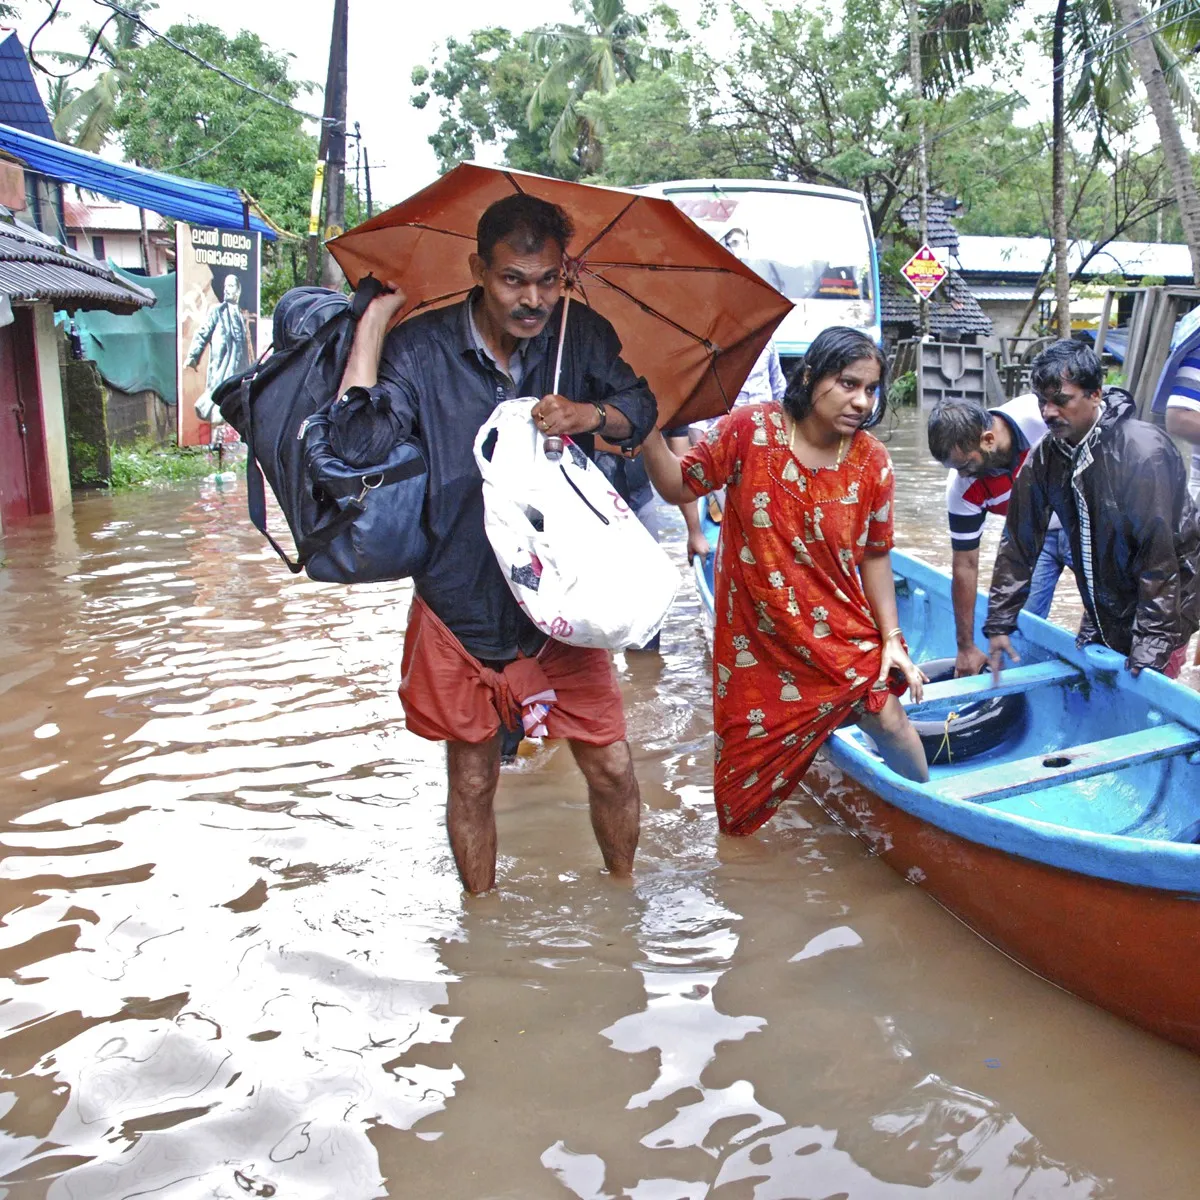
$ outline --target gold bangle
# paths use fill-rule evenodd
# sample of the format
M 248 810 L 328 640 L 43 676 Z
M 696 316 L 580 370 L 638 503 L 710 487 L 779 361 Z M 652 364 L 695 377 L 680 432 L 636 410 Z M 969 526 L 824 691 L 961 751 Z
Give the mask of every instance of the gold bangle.
M 884 640 L 885 642 L 895 637 L 902 637 L 902 630 L 899 626 L 889 631 L 884 635 Z

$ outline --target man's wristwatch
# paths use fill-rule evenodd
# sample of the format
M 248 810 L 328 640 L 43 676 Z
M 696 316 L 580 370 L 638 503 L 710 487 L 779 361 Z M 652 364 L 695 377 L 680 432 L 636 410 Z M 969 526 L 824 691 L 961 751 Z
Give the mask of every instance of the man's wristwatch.
M 592 402 L 597 412 L 599 419 L 598 424 L 589 432 L 593 434 L 601 433 L 605 428 L 607 421 L 607 414 L 605 406 L 599 402 Z

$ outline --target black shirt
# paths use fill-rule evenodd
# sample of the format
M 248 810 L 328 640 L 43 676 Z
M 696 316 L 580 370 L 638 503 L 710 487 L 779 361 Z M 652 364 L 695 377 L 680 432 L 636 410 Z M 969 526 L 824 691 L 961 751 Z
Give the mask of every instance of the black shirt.
M 378 386 L 424 447 L 429 470 L 425 515 L 431 546 L 428 568 L 415 581 L 417 592 L 475 658 L 504 661 L 539 649 L 546 638 L 520 610 L 496 560 L 485 531 L 482 483 L 474 458 L 474 438 L 497 404 L 514 396 L 512 381 L 475 345 L 466 310 L 472 299 L 415 317 L 393 330 L 386 340 L 379 368 Z M 572 302 L 568 316 L 559 393 L 575 401 L 604 402 L 622 413 L 632 425 L 632 435 L 617 445 L 638 446 L 653 427 L 658 409 L 648 386 L 620 357 L 621 343 L 610 323 L 581 303 Z M 522 395 L 541 397 L 551 391 L 561 313 L 557 307 L 541 333 L 527 341 L 523 353 Z M 580 434 L 573 439 L 591 455 L 593 438 Z

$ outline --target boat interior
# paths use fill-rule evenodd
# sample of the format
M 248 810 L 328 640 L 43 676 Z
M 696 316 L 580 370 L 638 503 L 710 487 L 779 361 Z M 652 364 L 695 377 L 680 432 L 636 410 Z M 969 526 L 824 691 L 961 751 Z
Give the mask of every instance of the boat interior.
M 966 761 L 954 760 L 952 738 L 932 754 L 928 791 L 935 796 L 989 806 L 994 810 L 1093 833 L 1188 843 L 1200 842 L 1200 702 L 1196 694 L 1161 680 L 1146 690 L 1135 686 L 1115 655 L 1105 652 L 1118 669 L 1096 670 L 1066 660 L 1020 632 L 1012 639 L 1022 661 L 1003 670 L 999 687 L 993 687 L 989 674 L 928 684 L 920 706 L 905 698 L 909 715 L 926 729 L 941 722 L 947 732 L 980 701 L 1013 694 L 1024 701 L 1006 706 L 1006 728 L 992 749 Z M 900 620 L 914 661 L 920 663 L 955 655 L 954 634 L 947 596 L 936 595 L 910 577 L 896 577 Z M 855 727 L 845 727 L 835 735 L 875 753 L 870 740 Z M 1034 618 L 1027 631 L 1061 639 L 1070 635 Z M 1149 692 L 1179 693 L 1180 705 L 1173 706 Z

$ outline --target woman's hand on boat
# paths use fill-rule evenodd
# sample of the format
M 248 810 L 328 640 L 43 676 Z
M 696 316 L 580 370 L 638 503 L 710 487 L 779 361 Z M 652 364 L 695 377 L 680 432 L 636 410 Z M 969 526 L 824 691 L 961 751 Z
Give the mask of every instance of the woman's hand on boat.
M 1020 656 L 1013 647 L 1008 635 L 993 635 L 989 641 L 989 657 L 993 680 L 993 686 L 998 686 L 1004 657 L 1007 656 L 1014 663 L 1020 662 Z
M 887 638 L 883 644 L 881 668 L 877 683 L 881 685 L 886 684 L 888 677 L 893 669 L 898 670 L 906 680 L 914 702 L 919 703 L 923 696 L 923 684 L 929 680 L 911 660 L 899 636 Z

